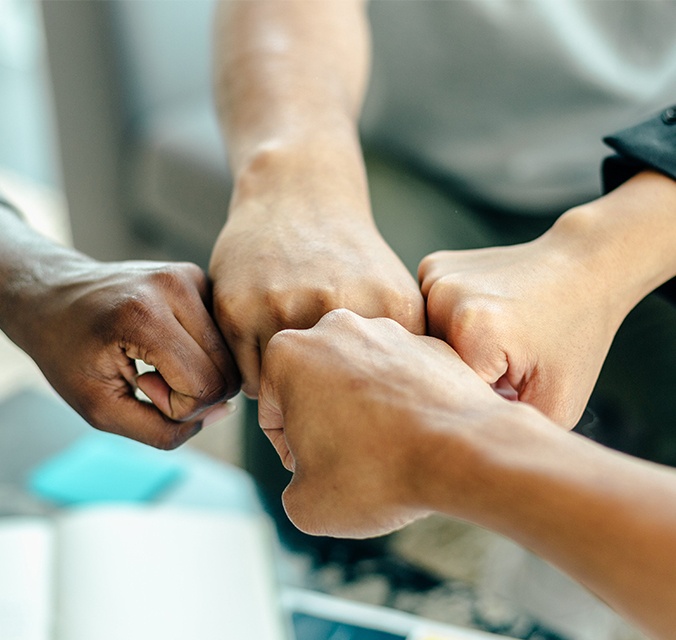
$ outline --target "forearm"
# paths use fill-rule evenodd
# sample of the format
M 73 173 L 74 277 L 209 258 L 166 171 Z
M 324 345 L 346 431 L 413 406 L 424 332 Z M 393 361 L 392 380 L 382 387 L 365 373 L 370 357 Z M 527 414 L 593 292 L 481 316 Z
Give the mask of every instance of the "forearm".
M 33 230 L 12 212 L 0 205 L 0 328 L 15 342 L 24 349 L 30 352 L 30 335 L 33 322 L 40 315 L 39 300 L 42 294 L 59 280 L 67 270 L 77 270 L 78 266 L 91 261 L 77 251 L 61 246 L 45 238 Z
M 367 79 L 369 63 L 368 31 L 362 3 L 358 0 L 345 0 L 316 2 L 299 0 L 256 0 L 224 3 L 219 10 L 216 61 L 216 89 L 220 116 L 239 195 L 260 191 L 261 185 L 287 193 L 302 189 L 306 192 L 325 188 L 342 200 L 350 194 L 359 208 L 367 208 L 366 182 L 357 131 L 357 122 Z
M 676 544 L 676 472 L 611 451 L 581 437 L 555 428 L 542 416 L 529 408 L 521 407 L 507 415 L 505 429 L 498 429 L 493 421 L 481 455 L 475 449 L 469 457 L 473 466 L 465 470 L 470 479 L 463 488 L 464 501 L 449 496 L 458 489 L 449 483 L 448 465 L 444 465 L 443 446 L 435 442 L 436 463 L 425 483 L 428 500 L 425 506 L 464 518 L 508 536 L 559 567 L 607 602 L 621 614 L 657 638 L 671 638 L 676 620 L 676 560 L 673 553 Z M 458 448 L 456 438 L 451 446 Z
M 656 172 L 644 171 L 601 198 L 574 209 L 564 214 L 544 238 L 564 247 L 564 252 L 582 271 L 600 300 L 607 298 L 608 304 L 617 307 L 621 320 L 641 299 L 660 285 L 676 275 L 676 181 Z

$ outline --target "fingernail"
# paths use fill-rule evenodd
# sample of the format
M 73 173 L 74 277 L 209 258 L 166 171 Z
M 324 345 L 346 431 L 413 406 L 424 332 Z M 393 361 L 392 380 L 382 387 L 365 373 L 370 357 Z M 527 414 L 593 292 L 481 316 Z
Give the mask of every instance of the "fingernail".
M 236 405 L 230 402 L 226 402 L 213 408 L 207 413 L 202 422 L 203 428 L 207 428 L 233 414 L 236 410 Z

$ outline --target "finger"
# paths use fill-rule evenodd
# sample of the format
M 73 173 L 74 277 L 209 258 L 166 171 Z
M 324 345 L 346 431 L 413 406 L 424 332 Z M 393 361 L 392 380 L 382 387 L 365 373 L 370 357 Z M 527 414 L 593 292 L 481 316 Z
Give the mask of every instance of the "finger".
M 255 399 L 259 396 L 261 361 L 261 352 L 257 342 L 238 342 L 233 349 L 235 359 L 238 367 L 241 373 L 241 390 L 248 398 Z
M 451 288 L 441 284 L 438 286 L 429 288 L 426 295 L 427 329 L 430 336 L 443 340 L 450 344 L 451 334 L 451 323 L 452 311 L 456 302 L 456 299 Z
M 229 401 L 210 408 L 198 415 L 198 419 L 202 421 L 202 428 L 206 429 L 223 421 L 237 411 L 237 405 Z
M 206 412 L 205 407 L 199 406 L 197 402 L 194 409 L 188 409 L 187 406 L 193 399 L 190 397 L 182 397 L 185 395 L 174 390 L 157 371 L 142 373 L 136 377 L 135 384 L 148 398 L 156 407 L 166 415 L 178 421 L 182 421 L 195 417 L 199 414 Z M 186 407 L 186 411 L 190 411 L 185 418 L 175 414 L 180 414 L 179 406 L 182 402 Z
M 438 267 L 442 261 L 447 259 L 452 252 L 450 251 L 439 251 L 428 255 L 422 259 L 418 266 L 417 275 L 423 297 L 427 298 L 430 289 L 434 283 L 442 274 L 442 270 Z
M 484 349 L 468 351 L 465 356 L 460 350 L 457 351 L 460 356 L 474 371 L 483 381 L 491 385 L 495 384 L 508 373 L 509 363 L 506 354 L 497 349 L 487 348 L 482 348 Z
M 259 424 L 263 431 L 270 441 L 279 456 L 282 463 L 289 471 L 293 471 L 295 466 L 293 457 L 289 449 L 284 432 L 284 418 L 281 410 L 268 385 L 262 384 L 259 396 L 258 408 Z
M 94 415 L 85 416 L 92 426 L 103 431 L 120 435 L 162 450 L 172 450 L 183 444 L 191 437 L 200 431 L 202 426 L 202 418 L 184 422 L 174 421 L 166 417 L 154 406 L 146 402 L 142 402 L 131 396 L 123 396 L 111 406 L 97 406 Z
M 504 375 L 491 385 L 495 392 L 502 397 L 510 401 L 515 401 L 519 400 L 519 395 L 517 389 L 515 389 L 509 381 L 508 376 Z
M 439 281 L 431 288 L 427 299 L 428 321 L 428 331 L 431 336 L 444 340 L 452 347 L 464 362 L 468 365 L 487 383 L 493 384 L 502 376 L 506 374 L 509 368 L 509 360 L 501 339 L 504 332 L 500 327 L 503 316 L 488 305 L 474 303 L 463 299 L 463 290 L 447 280 Z
M 233 397 L 239 391 L 240 383 L 240 374 L 235 364 L 233 356 L 224 338 L 209 312 L 211 304 L 211 287 L 206 275 L 199 268 L 195 267 L 195 274 L 190 274 L 196 287 L 189 287 L 177 304 L 172 305 L 175 317 L 187 332 L 210 358 L 223 377 L 227 388 L 227 398 Z
M 250 310 L 254 302 L 248 305 L 249 313 L 241 305 L 241 301 L 237 301 L 231 297 L 214 289 L 214 311 L 217 325 L 229 346 L 241 376 L 241 390 L 247 397 L 255 399 L 258 394 L 261 355 L 259 347 L 259 338 L 255 331 L 254 313 Z
M 431 266 L 430 268 L 429 256 L 420 263 L 418 270 L 418 281 L 420 286 L 420 290 L 423 297 L 426 301 L 430 290 L 437 278 L 432 277 L 430 273 Z
M 231 391 L 228 387 L 219 370 L 208 355 L 195 341 L 172 315 L 134 335 L 136 344 L 125 344 L 125 351 L 129 357 L 142 360 L 155 368 L 157 371 L 137 377 L 136 382 L 140 389 L 149 396 L 155 405 L 170 419 L 180 421 L 189 420 L 202 410 L 225 399 Z
M 284 413 L 280 396 L 280 390 L 285 388 L 286 384 L 283 357 L 283 352 L 276 346 L 280 340 L 275 340 L 272 347 L 266 352 L 261 372 L 260 387 L 258 402 L 258 410 L 259 424 L 277 452 L 283 465 L 290 471 L 294 471 L 295 461 L 287 442 L 284 427 Z

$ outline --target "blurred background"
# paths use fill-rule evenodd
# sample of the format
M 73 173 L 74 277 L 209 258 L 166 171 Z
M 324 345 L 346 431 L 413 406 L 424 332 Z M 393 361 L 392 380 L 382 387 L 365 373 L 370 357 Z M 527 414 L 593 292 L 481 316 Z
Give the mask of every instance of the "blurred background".
M 180 257 L 195 259 L 204 264 L 214 232 L 222 223 L 228 195 L 224 156 L 211 106 L 210 61 L 212 2 L 155 0 L 107 2 L 0 0 L 2 39 L 0 47 L 0 82 L 3 93 L 0 164 L 13 172 L 62 191 L 67 199 L 76 247 L 101 259 L 118 259 L 139 254 L 135 242 L 148 243 L 158 251 L 176 249 L 176 234 L 181 238 Z M 214 220 L 211 229 L 204 220 Z
M 223 223 L 230 191 L 226 160 L 212 105 L 211 84 L 212 0 L 121 0 L 112 2 L 0 0 L 0 188 L 42 232 L 100 259 L 189 259 L 206 267 L 213 239 Z M 239 459 L 238 428 L 230 428 L 226 434 L 204 434 L 205 446 L 234 462 Z M 31 368 L 9 344 L 0 362 L 0 381 L 18 385 L 17 367 Z M 239 425 L 242 415 L 232 420 Z
M 0 0 L 0 96 L 0 164 L 4 169 L 18 173 L 38 182 L 56 186 L 58 181 L 55 136 L 49 87 L 47 83 L 42 25 L 37 4 L 23 0 Z

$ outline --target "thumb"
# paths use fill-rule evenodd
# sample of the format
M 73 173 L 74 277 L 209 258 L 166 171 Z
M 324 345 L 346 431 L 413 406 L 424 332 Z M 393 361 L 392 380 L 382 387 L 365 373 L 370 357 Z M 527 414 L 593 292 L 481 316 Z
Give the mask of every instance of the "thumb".
M 271 367 L 263 365 L 261 372 L 260 385 L 258 399 L 258 414 L 259 424 L 263 431 L 270 441 L 280 457 L 282 463 L 286 469 L 293 472 L 295 467 L 295 463 L 287 442 L 284 429 L 284 414 L 278 397 L 277 386 L 272 376 Z
M 509 360 L 506 353 L 493 345 L 488 344 L 474 345 L 471 348 L 464 345 L 456 345 L 451 342 L 450 344 L 456 351 L 462 360 L 485 382 L 489 384 L 495 384 L 504 376 L 509 373 Z
M 202 406 L 199 399 L 173 389 L 158 371 L 144 372 L 136 378 L 136 385 L 151 401 L 160 411 L 172 419 L 179 421 L 184 421 L 192 419 L 202 410 L 214 402 Z

